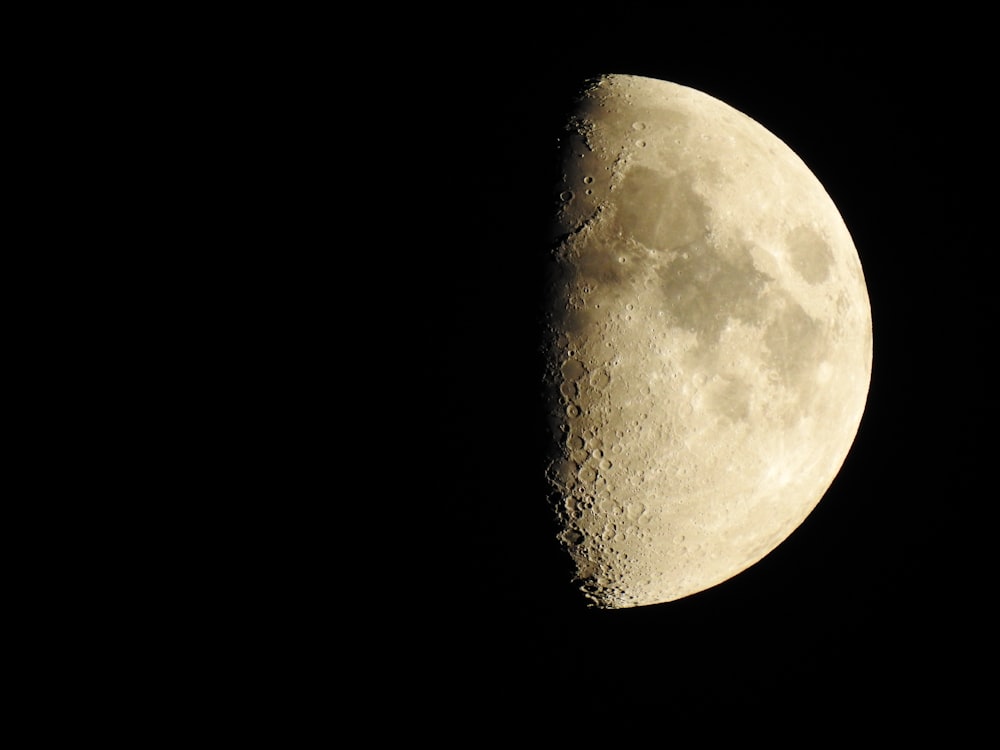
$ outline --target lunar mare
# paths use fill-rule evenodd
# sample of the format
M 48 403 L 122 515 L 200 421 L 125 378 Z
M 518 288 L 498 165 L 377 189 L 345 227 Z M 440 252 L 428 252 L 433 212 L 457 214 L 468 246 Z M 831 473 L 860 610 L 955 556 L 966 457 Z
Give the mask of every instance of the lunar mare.
M 868 294 L 858 254 L 840 214 L 819 181 L 790 148 L 754 120 L 705 93 L 666 81 L 611 74 L 588 84 L 567 127 L 546 318 L 547 384 L 554 451 L 547 470 L 565 549 L 571 555 L 582 590 L 597 607 L 618 608 L 672 601 L 717 585 L 759 561 L 798 527 L 827 491 L 851 448 L 865 407 L 872 365 L 872 328 Z

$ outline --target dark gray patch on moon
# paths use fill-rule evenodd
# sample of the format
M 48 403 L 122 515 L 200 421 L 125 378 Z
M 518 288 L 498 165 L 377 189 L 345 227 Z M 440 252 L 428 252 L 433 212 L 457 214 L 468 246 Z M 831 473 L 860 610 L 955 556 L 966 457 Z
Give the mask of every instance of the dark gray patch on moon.
M 690 178 L 684 174 L 667 176 L 646 167 L 635 167 L 630 171 L 620 187 L 621 193 L 617 200 L 618 210 L 616 222 L 622 232 L 630 235 L 638 242 L 651 249 L 668 250 L 689 244 L 705 234 L 709 222 L 708 209 L 704 202 L 689 186 Z
M 809 316 L 801 306 L 785 295 L 783 306 L 774 319 L 767 325 L 764 338 L 767 349 L 766 361 L 785 385 L 802 390 L 808 375 L 814 373 L 826 348 L 826 338 L 824 329 L 820 322 Z
M 662 287 L 665 299 L 666 310 L 679 326 L 697 334 L 700 345 L 717 343 L 729 317 L 748 323 L 760 323 L 766 313 L 759 299 L 771 278 L 755 268 L 749 249 L 733 257 L 724 256 L 708 239 L 702 237 L 680 249 L 676 257 L 661 271 Z
M 749 418 L 751 389 L 747 381 L 736 379 L 725 379 L 708 394 L 705 405 L 714 413 L 730 422 L 745 421 Z
M 828 278 L 833 260 L 833 254 L 827 243 L 819 234 L 809 227 L 805 226 L 800 226 L 788 234 L 786 241 L 790 261 L 793 267 L 808 283 L 813 284 L 821 283 Z
M 609 235 L 607 231 L 596 230 L 594 235 L 586 239 L 579 249 L 578 257 L 573 258 L 580 278 L 596 282 L 601 285 L 616 285 L 632 272 L 631 264 L 621 261 L 623 259 L 631 260 L 633 254 L 620 236 Z

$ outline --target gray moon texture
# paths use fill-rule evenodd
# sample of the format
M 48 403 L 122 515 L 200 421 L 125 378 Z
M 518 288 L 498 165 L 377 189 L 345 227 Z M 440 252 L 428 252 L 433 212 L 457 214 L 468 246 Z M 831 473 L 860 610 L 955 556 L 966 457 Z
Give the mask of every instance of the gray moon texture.
M 545 322 L 546 392 L 553 451 L 546 470 L 561 543 L 571 557 L 578 585 L 593 606 L 611 609 L 670 602 L 720 584 L 762 559 L 801 524 L 830 487 L 854 442 L 867 399 L 872 363 L 872 323 L 868 294 L 858 253 L 838 209 L 816 177 L 791 148 L 757 122 L 708 94 L 674 83 L 629 75 L 608 75 L 587 83 L 565 131 Z

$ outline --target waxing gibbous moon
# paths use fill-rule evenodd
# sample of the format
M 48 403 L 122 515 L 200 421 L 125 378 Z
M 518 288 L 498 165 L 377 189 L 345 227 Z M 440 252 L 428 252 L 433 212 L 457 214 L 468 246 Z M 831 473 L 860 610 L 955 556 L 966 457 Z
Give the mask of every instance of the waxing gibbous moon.
M 872 326 L 867 289 L 857 251 L 839 212 L 819 181 L 788 146 L 751 118 L 705 93 L 666 81 L 611 74 L 590 82 L 575 104 L 565 137 L 546 321 L 546 379 L 553 451 L 547 470 L 564 547 L 573 560 L 580 588 L 598 608 L 622 608 L 672 601 L 715 586 L 758 562 L 798 527 L 827 491 L 851 448 L 864 411 L 871 376 Z

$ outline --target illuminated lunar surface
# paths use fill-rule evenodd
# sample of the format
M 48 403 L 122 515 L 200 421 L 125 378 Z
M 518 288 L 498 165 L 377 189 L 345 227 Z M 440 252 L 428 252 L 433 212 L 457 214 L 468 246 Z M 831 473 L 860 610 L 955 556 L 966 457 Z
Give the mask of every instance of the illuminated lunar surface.
M 597 607 L 620 608 L 672 601 L 717 585 L 759 561 L 797 528 L 825 494 L 848 454 L 863 415 L 871 374 L 872 330 L 869 300 L 858 254 L 838 210 L 816 177 L 786 145 L 758 123 L 715 98 L 681 85 L 645 78 L 611 74 L 588 84 L 567 127 L 546 329 L 548 399 L 554 450 L 548 473 L 565 549 L 574 561 L 579 586 Z

